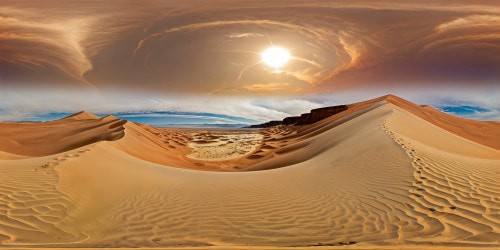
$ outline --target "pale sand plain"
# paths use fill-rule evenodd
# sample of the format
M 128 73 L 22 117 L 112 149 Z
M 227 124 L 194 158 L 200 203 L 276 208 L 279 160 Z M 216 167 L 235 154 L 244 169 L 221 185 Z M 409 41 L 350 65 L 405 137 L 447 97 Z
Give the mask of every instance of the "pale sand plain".
M 238 157 L 218 160 L 190 156 L 200 132 L 177 129 L 160 129 L 124 121 L 111 116 L 100 118 L 85 112 L 60 120 L 42 123 L 0 123 L 0 247 L 138 247 L 238 249 L 316 248 L 387 249 L 500 248 L 500 124 L 495 122 L 477 122 L 450 116 L 428 107 L 421 107 L 393 96 L 384 97 L 350 105 L 348 110 L 311 125 L 303 126 L 281 126 L 260 130 L 262 140 L 253 140 L 253 147 Z
M 197 159 L 207 161 L 222 161 L 240 158 L 245 156 L 255 151 L 255 150 L 259 145 L 263 138 L 263 136 L 257 131 L 244 133 L 246 131 L 208 130 L 204 130 L 200 131 L 192 131 L 192 140 L 188 143 L 188 147 L 191 149 L 187 156 L 192 159 Z

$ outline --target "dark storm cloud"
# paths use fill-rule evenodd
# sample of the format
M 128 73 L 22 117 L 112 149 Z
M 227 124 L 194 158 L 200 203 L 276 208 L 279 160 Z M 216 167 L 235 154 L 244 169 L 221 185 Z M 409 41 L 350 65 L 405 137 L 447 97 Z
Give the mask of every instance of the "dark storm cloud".
M 403 86 L 425 85 L 476 84 L 491 86 L 499 82 L 500 74 L 500 7 L 492 1 L 432 2 L 314 1 L 116 1 L 99 2 L 80 1 L 3 2 L 0 8 L 0 85 L 25 87 L 38 86 L 90 86 L 100 88 L 142 89 L 167 92 L 234 94 L 263 93 L 267 94 L 304 93 L 316 93 L 331 90 L 397 84 Z M 290 49 L 294 58 L 278 75 L 261 63 L 258 53 L 273 44 Z

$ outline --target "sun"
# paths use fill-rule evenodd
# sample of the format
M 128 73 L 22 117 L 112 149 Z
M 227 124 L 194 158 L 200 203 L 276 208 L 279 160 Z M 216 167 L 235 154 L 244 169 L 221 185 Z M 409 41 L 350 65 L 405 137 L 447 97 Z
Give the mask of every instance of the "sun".
M 285 65 L 290 59 L 291 58 L 290 53 L 286 49 L 279 47 L 270 47 L 263 51 L 261 54 L 262 61 L 269 66 L 278 69 Z

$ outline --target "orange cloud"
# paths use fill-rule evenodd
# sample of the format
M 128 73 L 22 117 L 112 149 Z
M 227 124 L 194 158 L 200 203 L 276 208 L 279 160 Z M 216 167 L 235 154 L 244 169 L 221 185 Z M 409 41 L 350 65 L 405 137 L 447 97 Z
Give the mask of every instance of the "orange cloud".
M 0 79 L 2 85 L 26 87 L 35 86 L 94 86 L 99 89 L 117 88 L 190 93 L 222 93 L 239 94 L 260 92 L 279 95 L 301 91 L 305 93 L 321 93 L 338 89 L 397 84 L 403 86 L 423 84 L 447 84 L 451 83 L 492 85 L 500 80 L 500 9 L 499 4 L 483 1 L 459 1 L 438 3 L 398 1 L 291 1 L 285 6 L 277 2 L 251 1 L 240 2 L 212 1 L 208 4 L 201 2 L 129 2 L 118 5 L 110 2 L 91 4 L 85 1 L 65 2 L 6 2 L 0 9 Z M 282 69 L 284 74 L 272 74 L 271 70 L 259 64 L 259 52 L 274 44 L 290 49 L 294 59 Z

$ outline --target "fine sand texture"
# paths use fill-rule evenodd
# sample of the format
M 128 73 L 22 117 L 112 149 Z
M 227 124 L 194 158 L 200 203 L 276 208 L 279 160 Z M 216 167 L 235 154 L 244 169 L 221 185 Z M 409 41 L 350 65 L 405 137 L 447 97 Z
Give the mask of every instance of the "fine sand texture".
M 262 140 L 263 136 L 259 132 L 248 133 L 214 130 L 216 131 L 202 131 L 193 135 L 193 140 L 187 145 L 192 149 L 188 155 L 189 158 L 210 161 L 222 161 L 239 158 L 253 152 Z
M 334 247 L 352 249 L 455 249 L 500 248 L 500 152 L 498 146 L 500 124 L 495 122 L 478 122 L 449 116 L 431 108 L 419 106 L 394 96 L 383 97 L 349 105 L 348 110 L 308 126 L 280 126 L 254 131 L 216 131 L 161 129 L 125 121 L 110 116 L 99 118 L 84 112 L 56 121 L 40 123 L 0 123 L 0 247 L 79 247 L 83 248 L 120 247 L 211 249 L 305 249 Z M 242 149 L 228 147 L 229 141 L 238 142 Z

